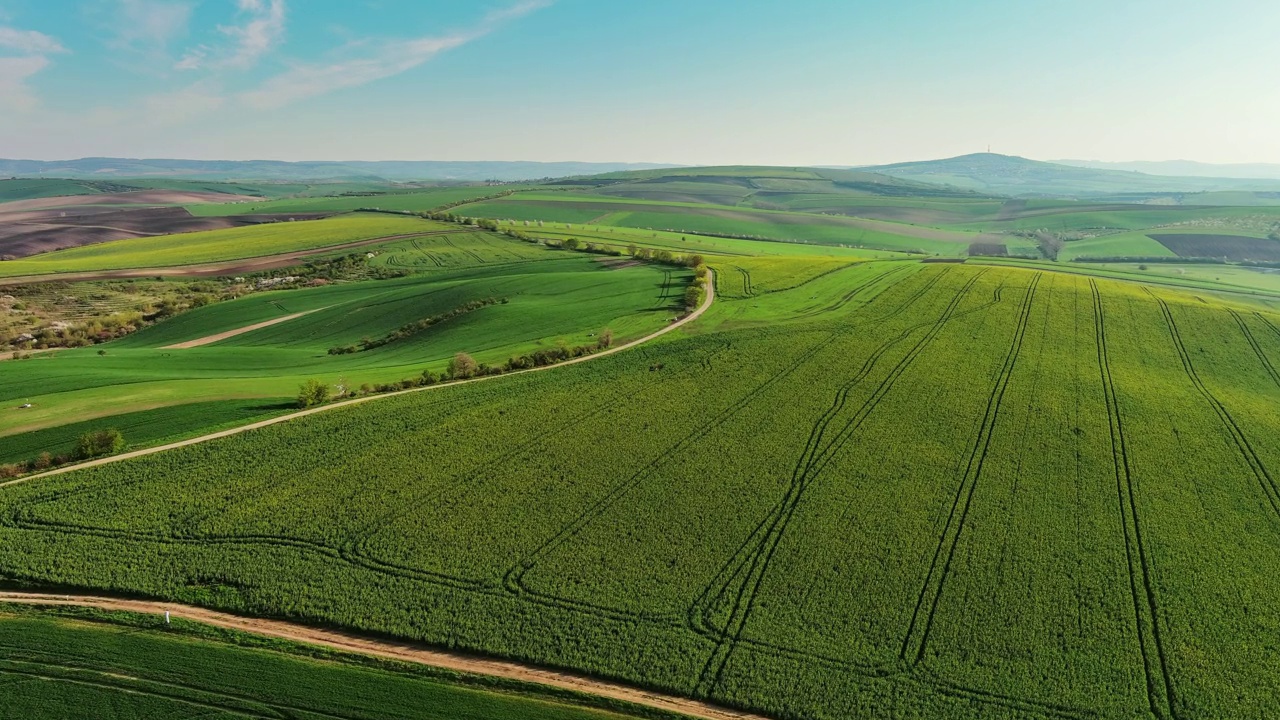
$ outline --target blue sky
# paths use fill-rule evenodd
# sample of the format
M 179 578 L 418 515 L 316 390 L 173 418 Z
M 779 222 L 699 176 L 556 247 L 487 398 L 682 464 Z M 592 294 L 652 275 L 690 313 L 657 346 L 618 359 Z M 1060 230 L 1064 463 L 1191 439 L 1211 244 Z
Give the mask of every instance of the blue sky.
M 1280 2 L 1271 0 L 670 0 L 0 0 L 0 156 L 42 159 L 102 156 L 207 158 L 651 161 L 690 164 L 860 164 L 948 156 L 987 149 L 1043 159 L 1192 159 L 1210 162 L 1280 162 Z

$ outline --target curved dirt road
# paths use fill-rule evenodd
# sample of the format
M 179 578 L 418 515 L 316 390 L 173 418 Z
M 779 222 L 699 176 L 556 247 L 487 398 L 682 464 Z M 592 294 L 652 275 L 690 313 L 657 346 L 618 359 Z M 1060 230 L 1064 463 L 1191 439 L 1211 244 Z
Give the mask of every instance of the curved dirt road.
M 761 716 L 727 709 L 701 702 L 564 672 L 433 649 L 419 645 L 374 639 L 357 635 L 274 620 L 245 617 L 179 604 L 79 595 L 64 595 L 18 592 L 0 592 L 0 603 L 46 606 L 71 606 L 163 616 L 167 611 L 174 617 L 223 628 L 277 638 L 352 653 L 446 669 L 459 672 L 507 679 L 579 692 L 664 710 L 706 720 L 766 720 Z
M 708 269 L 705 297 L 701 305 L 691 313 L 648 335 L 594 354 L 573 359 L 557 364 L 449 383 L 361 397 L 333 403 L 182 441 L 66 466 L 53 470 L 0 483 L 0 489 L 11 486 L 82 469 L 123 461 L 230 436 L 334 409 L 385 398 L 467 384 L 482 382 L 515 375 L 549 370 L 592 360 L 624 351 L 655 339 L 697 319 L 713 304 L 715 292 L 715 282 L 714 271 Z

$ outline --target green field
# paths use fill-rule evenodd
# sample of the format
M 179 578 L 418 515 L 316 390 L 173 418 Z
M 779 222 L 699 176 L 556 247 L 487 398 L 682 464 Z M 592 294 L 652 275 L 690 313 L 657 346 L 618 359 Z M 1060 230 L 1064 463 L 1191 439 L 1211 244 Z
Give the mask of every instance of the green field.
M 89 587 L 379 632 L 557 666 L 786 717 L 1265 717 L 1280 713 L 1280 674 L 1274 665 L 1274 621 L 1280 614 L 1280 496 L 1271 478 L 1279 467 L 1280 315 L 1170 290 L 1026 269 L 892 263 L 855 264 L 786 290 L 717 303 L 701 329 L 582 365 L 367 403 L 208 443 L 7 488 L 0 495 L 0 572 L 22 580 Z
M 133 238 L 46 253 L 18 260 L 0 262 L 0 278 L 48 274 L 143 268 L 159 268 L 234 260 L 316 249 L 375 238 L 445 231 L 449 226 L 410 217 L 368 213 L 304 222 L 287 222 L 169 236 Z
M 284 718 L 346 720 L 377 718 L 412 720 L 622 720 L 636 717 L 619 704 L 612 707 L 567 693 L 553 693 L 518 684 L 463 676 L 397 663 L 376 661 L 204 627 L 179 620 L 167 627 L 157 618 L 120 614 L 0 609 L 0 695 L 0 719 L 49 720 L 71 717 L 173 719 Z M 643 716 L 675 718 L 650 712 Z
M 384 194 L 358 193 L 349 196 L 339 195 L 324 197 L 299 197 L 247 202 L 193 205 L 187 208 L 195 216 L 217 216 L 250 214 L 325 213 L 341 213 L 364 209 L 375 209 L 393 211 L 427 212 L 443 206 L 489 196 L 516 189 L 509 186 L 498 188 L 483 186 L 462 186 L 421 189 Z
M 68 417 L 102 427 L 129 422 L 122 414 L 199 402 L 288 397 L 309 377 L 354 390 L 367 383 L 389 383 L 419 376 L 425 369 L 440 373 L 456 352 L 470 352 L 478 361 L 500 365 L 509 357 L 560 344 L 572 347 L 593 342 L 595 334 L 608 327 L 620 342 L 660 328 L 677 312 L 690 272 L 650 265 L 611 270 L 585 255 L 548 250 L 481 232 L 417 239 L 415 250 L 445 260 L 456 259 L 459 264 L 398 279 L 344 283 L 321 287 L 258 293 L 185 313 L 108 344 L 5 362 L 0 373 L 0 436 L 63 425 Z M 384 337 L 410 324 L 486 298 L 501 301 L 372 350 L 331 356 L 328 350 Z M 173 350 L 170 346 L 302 313 L 300 317 L 199 347 Z M 201 414 L 175 407 L 185 431 L 199 429 Z M 60 447 L 73 430 L 49 431 Z M 29 449 L 35 441 L 21 440 L 14 447 Z M 28 401 L 34 408 L 17 408 Z

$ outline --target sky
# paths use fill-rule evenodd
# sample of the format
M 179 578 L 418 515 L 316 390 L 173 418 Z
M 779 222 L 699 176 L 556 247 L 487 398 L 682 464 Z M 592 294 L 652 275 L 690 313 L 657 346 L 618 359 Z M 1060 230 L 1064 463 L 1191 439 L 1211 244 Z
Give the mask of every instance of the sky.
M 987 150 L 1033 158 L 1123 161 L 1186 159 L 1217 163 L 1280 162 L 1280 3 L 1275 0 L 216 0 L 0 0 L 0 157 L 53 160 L 91 156 L 244 160 L 511 160 L 793 165 L 859 165 L 945 157 Z

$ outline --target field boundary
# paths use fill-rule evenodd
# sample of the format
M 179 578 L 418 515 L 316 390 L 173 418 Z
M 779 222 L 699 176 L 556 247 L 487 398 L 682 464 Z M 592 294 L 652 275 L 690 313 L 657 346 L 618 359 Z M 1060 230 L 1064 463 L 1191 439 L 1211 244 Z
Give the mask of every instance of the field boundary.
M 280 620 L 246 617 L 187 605 L 86 595 L 49 594 L 30 592 L 0 592 L 0 603 L 40 606 L 83 607 L 112 611 L 122 611 L 155 616 L 167 615 L 211 626 L 312 645 L 339 651 L 444 669 L 467 674 L 500 678 L 587 694 L 707 720 L 767 720 L 762 716 L 723 708 L 707 703 L 562 671 L 436 649 L 406 641 L 381 640 L 346 632 L 317 628 Z
M 705 286 L 705 297 L 697 309 L 653 332 L 631 341 L 593 354 L 571 359 L 557 364 L 435 385 L 355 398 L 292 413 L 238 427 L 156 447 L 139 450 L 68 466 L 26 477 L 0 483 L 0 489 L 77 470 L 86 469 L 136 458 L 228 437 L 319 413 L 381 399 L 494 380 L 500 378 L 560 368 L 616 354 L 652 341 L 698 319 L 712 306 L 715 298 L 715 272 L 709 269 L 711 276 Z

